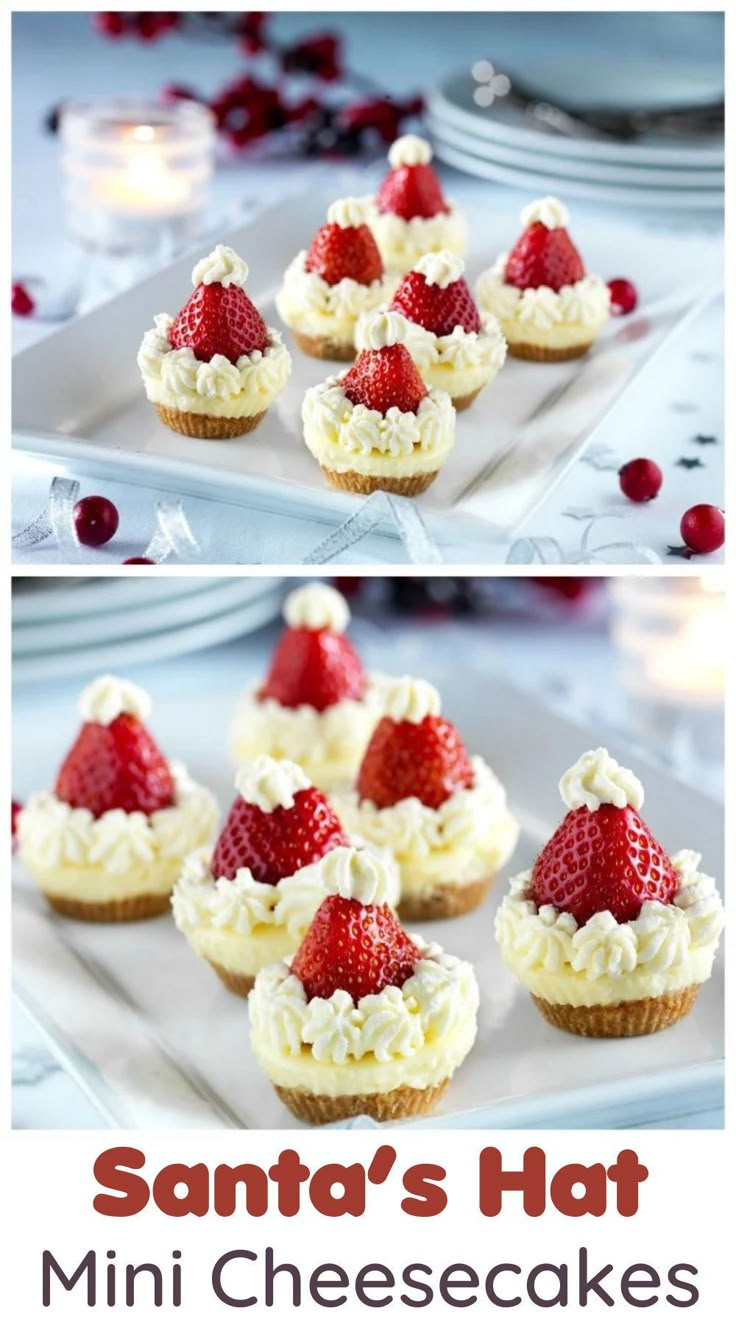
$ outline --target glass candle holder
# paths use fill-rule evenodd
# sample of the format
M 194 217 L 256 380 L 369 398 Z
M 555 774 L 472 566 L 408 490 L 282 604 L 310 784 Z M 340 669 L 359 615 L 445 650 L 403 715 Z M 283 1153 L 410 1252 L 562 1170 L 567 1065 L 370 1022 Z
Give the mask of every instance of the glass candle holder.
M 209 109 L 195 102 L 179 101 L 167 106 L 133 97 L 105 102 L 67 105 L 61 114 L 60 133 L 68 224 L 73 237 L 84 246 L 114 255 L 171 252 L 194 237 L 201 228 L 208 201 L 208 187 L 214 164 L 215 122 Z
M 622 684 L 627 696 L 630 718 L 636 731 L 667 751 L 678 762 L 721 761 L 723 748 L 723 711 L 725 679 L 726 614 L 724 595 L 716 578 L 702 577 L 643 578 L 623 577 L 614 581 L 611 587 L 613 607 L 611 634 L 618 651 Z

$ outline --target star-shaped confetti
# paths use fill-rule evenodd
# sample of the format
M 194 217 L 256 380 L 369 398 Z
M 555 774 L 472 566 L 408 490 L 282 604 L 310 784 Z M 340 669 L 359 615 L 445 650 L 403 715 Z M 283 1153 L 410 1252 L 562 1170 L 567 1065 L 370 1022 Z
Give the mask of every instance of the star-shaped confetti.
M 692 550 L 685 545 L 679 546 L 675 546 L 667 545 L 667 557 L 676 557 L 687 560 L 691 559 L 694 554 Z
M 705 467 L 702 461 L 698 458 L 685 457 L 681 457 L 676 461 L 676 466 L 687 470 L 691 470 L 698 467 L 703 468 Z
M 697 433 L 691 440 L 696 444 L 702 446 L 717 444 L 717 438 L 713 435 Z

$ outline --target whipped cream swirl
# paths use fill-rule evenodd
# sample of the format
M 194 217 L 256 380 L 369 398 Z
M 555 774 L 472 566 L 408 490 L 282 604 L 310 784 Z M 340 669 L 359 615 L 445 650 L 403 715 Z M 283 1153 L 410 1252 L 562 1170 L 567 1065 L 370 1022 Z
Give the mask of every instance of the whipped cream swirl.
M 108 726 L 121 714 L 128 714 L 145 723 L 151 713 L 151 700 L 146 691 L 129 681 L 108 674 L 96 678 L 82 691 L 79 701 L 79 711 L 83 721 Z
M 306 445 L 322 460 L 322 448 L 342 454 L 343 458 L 369 457 L 374 453 L 394 458 L 411 456 L 416 450 L 428 458 L 444 458 L 454 442 L 454 412 L 450 398 L 444 391 L 432 390 L 422 399 L 416 413 L 392 406 L 384 414 L 360 404 L 355 405 L 344 392 L 340 377 L 333 376 L 306 391 L 302 411 Z
M 644 791 L 641 783 L 631 770 L 618 764 L 604 747 L 585 752 L 563 775 L 559 783 L 560 795 L 570 811 L 585 807 L 590 811 L 596 811 L 603 804 L 611 804 L 619 808 L 630 806 L 639 812 L 644 801 Z
M 231 285 L 244 286 L 248 275 L 248 264 L 231 247 L 218 243 L 214 250 L 195 265 L 192 274 L 192 282 L 195 288 L 201 284 L 207 285 L 216 283 L 227 287 Z
M 235 779 L 235 786 L 243 800 L 254 805 L 264 813 L 271 813 L 277 808 L 291 809 L 294 805 L 296 793 L 310 788 L 312 784 L 300 766 L 287 759 L 275 759 L 265 754 L 239 765 Z
M 350 611 L 347 601 L 339 591 L 324 582 L 316 581 L 292 590 L 287 596 L 284 603 L 283 615 L 287 625 L 292 629 L 327 630 L 340 635 L 346 631 L 350 621 Z

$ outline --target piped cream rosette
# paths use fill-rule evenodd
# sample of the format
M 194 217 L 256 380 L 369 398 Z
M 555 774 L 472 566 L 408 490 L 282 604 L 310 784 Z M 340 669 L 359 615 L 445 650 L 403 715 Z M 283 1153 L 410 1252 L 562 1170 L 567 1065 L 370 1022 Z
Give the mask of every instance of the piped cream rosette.
M 262 1068 L 286 1103 L 301 1116 L 320 1123 L 366 1111 L 378 1119 L 425 1111 L 433 1105 L 474 1044 L 479 995 L 471 964 L 446 954 L 441 947 L 411 935 L 421 957 L 408 980 L 401 987 L 389 986 L 356 1002 L 346 990 L 338 990 L 329 998 L 308 998 L 300 980 L 291 973 L 289 959 L 266 968 L 257 977 L 249 1002 L 252 1050 Z M 345 850 L 342 855 L 343 885 L 339 895 L 377 906 L 390 900 L 390 879 L 383 864 L 366 851 Z
M 368 222 L 372 230 L 385 265 L 403 274 L 410 270 L 424 254 L 449 250 L 463 255 L 467 246 L 467 225 L 464 215 L 454 203 L 448 200 L 447 209 L 429 217 L 418 216 L 405 219 L 393 213 L 380 211 L 375 203 L 370 213 Z M 406 166 L 431 164 L 432 150 L 428 140 L 412 134 L 402 136 L 391 145 L 388 154 L 389 166 L 394 170 Z
M 312 352 L 321 347 L 332 352 L 333 357 L 352 359 L 354 352 L 354 333 L 358 318 L 389 301 L 399 279 L 395 272 L 384 272 L 382 277 L 366 285 L 347 276 L 332 285 L 306 267 L 307 251 L 302 249 L 287 267 L 281 288 L 276 297 L 277 310 L 285 325 L 298 335 L 303 348 L 311 348 L 304 344 L 304 338 L 312 342 Z M 345 228 L 354 228 L 367 223 L 371 198 L 348 197 L 334 202 L 327 211 L 327 222 Z M 317 357 L 332 357 L 325 351 Z
M 410 496 L 427 488 L 449 456 L 455 442 L 455 415 L 450 396 L 444 391 L 432 387 L 415 413 L 392 406 L 384 414 L 360 404 L 354 404 L 344 392 L 341 378 L 333 376 L 306 391 L 302 412 L 305 444 L 332 482 L 349 490 L 365 492 L 383 488 Z M 362 332 L 366 349 L 376 350 L 402 342 L 406 332 L 406 319 L 393 312 L 377 312 L 365 321 Z
M 555 1024 L 593 1036 L 640 1034 L 667 1026 L 690 1010 L 699 986 L 709 978 L 724 924 L 724 909 L 713 878 L 700 871 L 700 854 L 684 849 L 670 858 L 680 885 L 672 903 L 645 902 L 637 919 L 620 924 L 609 911 L 599 912 L 581 926 L 572 915 L 547 904 L 538 908 L 533 898 L 531 869 L 515 876 L 495 918 L 495 931 L 503 961 L 544 1007 L 558 1010 Z M 587 752 L 562 777 L 559 789 L 569 810 L 584 806 L 594 813 L 602 803 L 640 808 L 644 797 L 642 785 L 631 771 L 622 767 L 603 748 Z
M 213 877 L 211 868 L 212 850 L 195 851 L 186 861 L 172 896 L 174 920 L 196 954 L 209 962 L 232 991 L 247 994 L 257 973 L 267 964 L 279 961 L 296 950 L 323 898 L 330 893 L 346 894 L 354 874 L 360 875 L 362 851 L 338 846 L 320 860 L 273 884 L 258 882 L 248 868 L 240 868 L 233 879 Z M 313 785 L 302 769 L 292 762 L 263 756 L 238 768 L 235 784 L 240 796 L 269 814 L 278 807 L 292 808 L 296 793 Z M 397 905 L 399 893 L 399 877 L 389 853 L 384 853 L 374 862 L 389 904 Z
M 494 379 L 506 360 L 506 342 L 497 319 L 491 314 L 483 314 L 480 332 L 468 332 L 457 325 L 450 334 L 438 335 L 407 319 L 403 319 L 402 339 L 427 385 L 448 392 L 456 409 L 469 402 Z M 423 276 L 427 284 L 444 288 L 462 278 L 465 268 L 462 257 L 447 250 L 426 255 L 418 261 L 413 269 Z M 365 317 L 357 322 L 355 337 L 357 350 L 367 348 Z
M 518 825 L 508 809 L 504 788 L 486 762 L 479 755 L 471 759 L 473 786 L 454 792 L 437 810 L 424 805 L 417 797 L 409 797 L 383 809 L 361 798 L 355 790 L 330 797 L 345 830 L 378 847 L 390 849 L 398 863 L 401 879 L 400 915 L 413 919 L 427 919 L 460 914 L 477 906 L 487 892 L 498 871 L 512 855 L 518 838 Z M 395 721 L 421 723 L 427 714 L 440 713 L 440 694 L 426 681 L 402 676 L 386 689 L 385 712 Z
M 361 699 L 345 699 L 320 711 L 306 703 L 290 709 L 271 698 L 259 698 L 260 683 L 250 687 L 239 700 L 232 726 L 231 743 L 236 762 L 241 763 L 265 754 L 277 759 L 290 759 L 300 765 L 314 785 L 328 792 L 350 785 L 356 774 L 372 732 L 383 713 L 383 697 L 388 678 L 376 673 L 367 675 L 367 689 Z M 334 588 L 320 581 L 294 589 L 284 602 L 284 619 L 289 628 L 325 629 L 344 634 L 350 622 L 350 610 L 345 598 Z
M 584 352 L 592 343 L 608 320 L 610 309 L 610 291 L 600 276 L 587 274 L 580 280 L 557 291 L 548 286 L 521 289 L 506 283 L 505 274 L 508 254 L 501 254 L 492 266 L 479 277 L 475 291 L 481 313 L 496 317 L 512 353 L 515 347 L 527 345 L 562 355 L 574 350 Z M 522 210 L 521 219 L 525 228 L 538 221 L 550 229 L 568 226 L 569 212 L 557 198 L 548 197 L 537 200 Z
M 291 361 L 278 330 L 268 327 L 269 343 L 264 351 L 256 350 L 242 356 L 234 363 L 221 354 L 215 354 L 209 362 L 200 362 L 189 347 L 174 350 L 167 336 L 174 318 L 162 312 L 154 317 L 154 327 L 145 333 L 137 359 L 148 398 L 154 405 L 188 414 L 207 416 L 214 419 L 246 419 L 260 417 L 284 389 L 291 371 Z M 248 264 L 231 248 L 219 243 L 210 255 L 197 263 L 192 272 L 193 286 L 212 284 L 244 286 L 248 273 Z
M 187 855 L 212 841 L 217 821 L 217 805 L 209 790 L 191 780 L 183 763 L 172 761 L 169 765 L 174 785 L 174 804 L 150 814 L 113 809 L 95 818 L 89 810 L 66 805 L 50 790 L 33 794 L 20 814 L 17 823 L 18 850 L 21 861 L 43 893 L 73 914 L 75 908 L 93 918 L 97 908 L 102 919 L 134 917 L 138 905 L 141 914 L 164 908 Z M 122 713 L 129 713 L 145 723 L 151 708 L 150 697 L 135 684 L 112 676 L 100 676 L 81 693 L 79 708 L 83 721 L 109 725 Z

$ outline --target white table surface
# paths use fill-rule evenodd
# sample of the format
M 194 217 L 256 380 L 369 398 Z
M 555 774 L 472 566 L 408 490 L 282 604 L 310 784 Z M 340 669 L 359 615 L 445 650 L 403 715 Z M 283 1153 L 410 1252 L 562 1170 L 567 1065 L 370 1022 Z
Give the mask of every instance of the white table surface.
M 357 609 L 355 631 L 366 666 L 385 665 L 385 632 L 390 629 L 393 670 L 423 672 L 423 661 L 431 650 L 433 673 L 447 675 L 443 688 L 449 695 L 457 657 L 481 660 L 486 670 L 514 678 L 514 683 L 583 721 L 588 716 L 603 741 L 628 728 L 626 699 L 620 688 L 616 660 L 602 623 L 594 624 L 573 618 L 564 631 L 524 619 L 503 618 L 423 624 L 378 616 L 374 621 L 362 621 Z M 16 1128 L 97 1127 L 103 1125 L 94 1108 L 63 1069 L 24 1012 L 14 1006 L 12 1121 Z M 214 690 L 235 692 L 247 677 L 262 674 L 277 628 L 270 627 L 246 639 L 198 654 L 135 670 L 136 680 L 154 693 L 165 684 L 170 692 L 186 695 L 188 687 L 201 679 L 203 667 Z M 718 1111 L 683 1116 L 674 1099 L 668 1117 L 657 1120 L 657 1126 L 720 1127 L 724 1122 Z M 39 686 L 16 686 L 13 709 L 16 740 L 23 730 L 23 715 L 40 694 Z M 710 766 L 707 788 L 718 795 L 720 779 L 718 769 Z M 73 681 L 64 683 L 60 694 L 70 703 L 78 688 Z M 32 787 L 14 786 L 13 795 L 25 800 Z M 689 769 L 692 780 L 705 786 L 702 769 Z
M 679 542 L 679 518 L 686 507 L 702 500 L 722 504 L 723 310 L 717 299 L 651 367 L 604 423 L 590 448 L 523 530 L 528 537 L 557 539 L 565 561 L 574 561 L 580 550 L 581 520 L 570 512 L 592 511 L 601 521 L 599 542 L 621 541 L 651 546 L 669 567 L 684 564 L 666 557 L 667 544 Z M 72 92 L 77 98 L 135 89 L 153 94 L 167 81 L 191 82 L 209 90 L 219 86 L 241 66 L 229 45 L 201 45 L 176 37 L 151 45 L 106 42 L 92 33 L 85 15 L 24 14 L 14 18 L 14 110 L 13 273 L 16 279 L 38 274 L 60 286 L 71 279 L 80 258 L 60 228 L 61 204 L 57 143 L 40 129 L 43 113 Z M 386 89 L 403 92 L 428 87 L 445 73 L 492 51 L 512 61 L 528 42 L 562 41 L 584 59 L 593 22 L 602 23 L 603 40 L 611 15 L 506 15 L 421 16 L 426 40 L 419 45 L 411 15 L 279 15 L 279 37 L 322 27 L 341 27 L 347 38 L 350 63 L 359 71 L 376 73 L 377 63 Z M 299 564 L 328 532 L 324 525 L 296 518 L 275 522 L 266 514 L 186 497 L 185 510 L 209 562 L 241 565 L 253 560 Z M 333 177 L 338 195 L 344 165 L 247 158 L 216 173 L 210 220 L 272 201 L 301 183 L 307 189 L 316 171 Z M 85 564 L 117 563 L 142 551 L 153 531 L 155 500 L 167 495 L 129 485 L 83 480 L 83 493 L 103 489 L 121 511 L 121 533 L 108 548 L 81 552 Z M 610 520 L 605 515 L 623 507 L 615 472 L 627 458 L 647 454 L 661 464 L 666 480 L 658 501 L 640 506 L 623 504 L 624 514 Z M 42 510 L 53 471 L 20 455 L 13 455 L 14 531 L 23 528 Z M 637 15 L 637 42 L 657 52 L 662 43 L 692 39 L 695 51 L 705 41 L 703 25 L 687 26 L 688 15 L 665 15 Z M 441 557 L 450 564 L 503 563 L 509 547 L 480 533 L 477 537 L 440 541 Z M 351 564 L 406 562 L 400 542 L 374 534 L 349 550 L 342 559 Z M 720 228 L 717 216 L 645 213 L 641 225 L 671 225 L 704 235 Z M 447 188 L 460 204 L 502 189 L 443 170 Z M 17 350 L 49 332 L 50 323 L 14 317 L 13 342 Z M 14 550 L 15 563 L 57 564 L 61 556 L 50 541 L 31 551 Z M 573 212 L 589 222 L 601 214 L 595 205 L 577 202 Z M 364 167 L 366 191 L 382 175 L 378 163 Z M 691 439 L 698 433 L 716 436 L 719 445 L 699 447 Z M 504 189 L 505 198 L 520 208 L 529 196 Z M 676 464 L 681 457 L 701 460 L 703 468 L 686 469 Z M 719 552 L 699 563 L 723 560 Z M 618 263 L 625 275 L 625 254 Z

